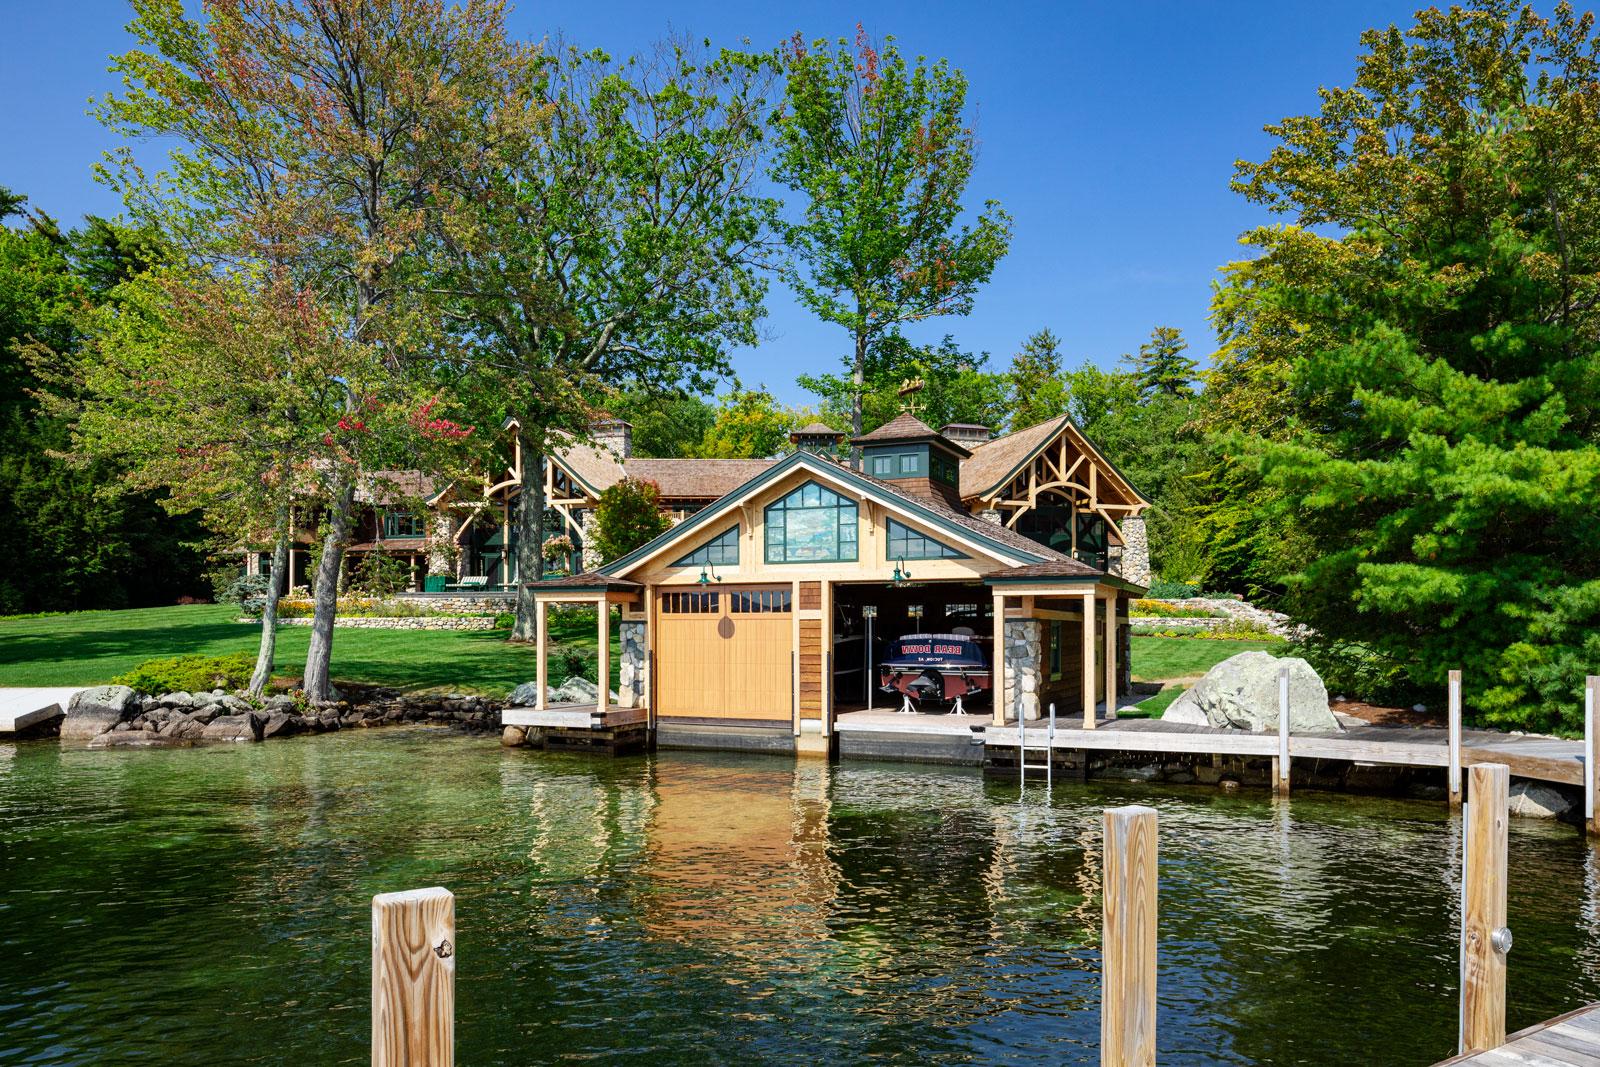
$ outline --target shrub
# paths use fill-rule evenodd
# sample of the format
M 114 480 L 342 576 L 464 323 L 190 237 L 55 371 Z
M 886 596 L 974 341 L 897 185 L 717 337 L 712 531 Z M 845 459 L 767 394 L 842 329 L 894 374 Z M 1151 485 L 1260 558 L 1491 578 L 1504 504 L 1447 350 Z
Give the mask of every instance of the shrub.
M 240 575 L 234 579 L 220 591 L 218 598 L 220 602 L 237 604 L 244 615 L 252 617 L 260 617 L 264 610 L 270 586 L 270 577 L 266 575 Z
M 511 612 L 502 612 L 494 615 L 494 623 L 495 629 L 502 629 L 509 630 L 514 628 L 516 616 Z
M 1420 702 L 1431 703 L 1437 694 L 1428 694 L 1408 679 L 1406 664 L 1388 659 L 1367 647 L 1348 642 L 1330 640 L 1313 635 L 1295 643 L 1295 653 L 1308 661 L 1323 680 L 1330 694 L 1341 695 L 1379 705 L 1407 706 Z
M 651 481 L 625 478 L 607 489 L 601 494 L 595 510 L 595 530 L 593 545 L 603 561 L 610 562 L 648 542 L 669 528 L 672 522 L 660 511 L 660 488 Z
M 378 598 L 389 597 L 408 588 L 410 581 L 410 563 L 379 548 L 367 554 L 360 563 L 356 584 L 359 589 Z
M 1167 600 L 1176 600 L 1192 598 L 1199 595 L 1200 591 L 1199 587 L 1186 583 L 1163 580 L 1158 579 L 1151 584 L 1147 591 L 1147 596 L 1152 599 Z
M 113 684 L 126 685 L 139 692 L 149 694 L 207 691 L 217 688 L 238 689 L 246 685 L 254 668 L 255 658 L 251 653 L 242 652 L 220 656 L 191 655 L 147 660 L 132 670 L 112 679 Z

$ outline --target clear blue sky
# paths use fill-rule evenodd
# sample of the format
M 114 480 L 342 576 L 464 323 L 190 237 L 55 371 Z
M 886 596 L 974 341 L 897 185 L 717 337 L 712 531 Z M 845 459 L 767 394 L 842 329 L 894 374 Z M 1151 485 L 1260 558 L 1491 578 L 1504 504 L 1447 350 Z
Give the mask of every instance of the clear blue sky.
M 894 34 L 906 52 L 946 58 L 968 74 L 981 150 L 970 193 L 1000 200 L 1016 219 L 1013 246 L 969 316 L 923 323 L 912 336 L 932 341 L 948 331 L 969 350 L 988 351 L 1003 366 L 1024 336 L 1046 325 L 1062 338 L 1069 367 L 1087 359 L 1109 367 L 1159 324 L 1179 326 L 1202 361 L 1215 347 L 1205 316 L 1215 268 L 1240 254 L 1237 235 L 1266 216 L 1227 189 L 1234 159 L 1265 154 L 1264 123 L 1313 109 L 1317 87 L 1351 82 L 1359 32 L 1368 26 L 1407 23 L 1418 4 L 1361 0 L 1230 3 L 713 3 L 702 0 L 520 4 L 512 14 L 514 31 L 533 38 L 554 32 L 619 53 L 643 47 L 669 31 L 736 45 L 742 37 L 767 48 L 800 29 L 807 37 L 852 35 L 859 20 L 873 36 Z M 128 46 L 128 10 L 121 0 L 75 0 L 65 4 L 6 0 L 0 46 L 0 183 L 29 196 L 34 205 L 69 222 L 86 213 L 115 214 L 119 204 L 91 178 L 91 166 L 112 141 L 85 112 L 87 99 L 113 88 L 105 57 Z M 734 354 L 735 368 L 747 383 L 764 382 L 788 402 L 809 400 L 792 380 L 802 370 L 831 368 L 847 348 L 842 331 L 811 320 L 782 290 L 773 289 L 764 345 Z

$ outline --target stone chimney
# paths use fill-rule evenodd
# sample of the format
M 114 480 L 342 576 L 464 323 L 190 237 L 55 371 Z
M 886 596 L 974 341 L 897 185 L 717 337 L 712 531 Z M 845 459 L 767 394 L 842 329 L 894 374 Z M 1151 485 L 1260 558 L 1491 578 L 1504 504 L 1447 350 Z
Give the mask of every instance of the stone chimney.
M 624 460 L 631 458 L 632 433 L 632 424 L 624 420 L 607 417 L 602 417 L 591 424 L 591 434 L 597 447 L 613 452 L 619 459 Z
M 992 439 L 992 431 L 989 427 L 977 424 L 966 424 L 955 423 L 946 424 L 938 432 L 948 440 L 970 451 Z
M 1139 585 L 1148 587 L 1151 581 L 1151 573 L 1148 538 L 1145 517 L 1131 515 L 1123 518 L 1119 524 L 1122 531 L 1124 542 L 1120 562 L 1120 576 Z

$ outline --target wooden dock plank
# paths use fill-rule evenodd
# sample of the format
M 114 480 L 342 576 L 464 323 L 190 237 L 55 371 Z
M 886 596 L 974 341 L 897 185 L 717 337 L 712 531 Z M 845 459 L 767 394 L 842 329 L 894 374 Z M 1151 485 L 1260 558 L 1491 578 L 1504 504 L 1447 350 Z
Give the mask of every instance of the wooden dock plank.
M 1471 1052 L 1442 1061 L 1434 1067 L 1594 1067 L 1600 1063 L 1600 1003 L 1595 1003 L 1509 1035 L 1505 1043 L 1493 1049 Z

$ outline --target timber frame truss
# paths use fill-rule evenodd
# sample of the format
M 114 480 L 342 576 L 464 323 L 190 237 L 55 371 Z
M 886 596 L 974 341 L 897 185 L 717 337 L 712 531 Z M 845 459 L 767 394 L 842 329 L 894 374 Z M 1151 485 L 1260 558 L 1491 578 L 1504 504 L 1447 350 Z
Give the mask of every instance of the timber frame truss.
M 1124 542 L 1120 519 L 1141 513 L 1150 505 L 1104 459 L 1070 440 L 1068 432 L 1060 432 L 1035 453 L 1006 481 L 978 499 L 979 508 L 999 510 L 1005 527 L 1014 529 L 1023 516 L 1043 502 L 1054 500 L 1069 502 L 1077 514 L 1092 513 L 1102 517 L 1118 544 Z

